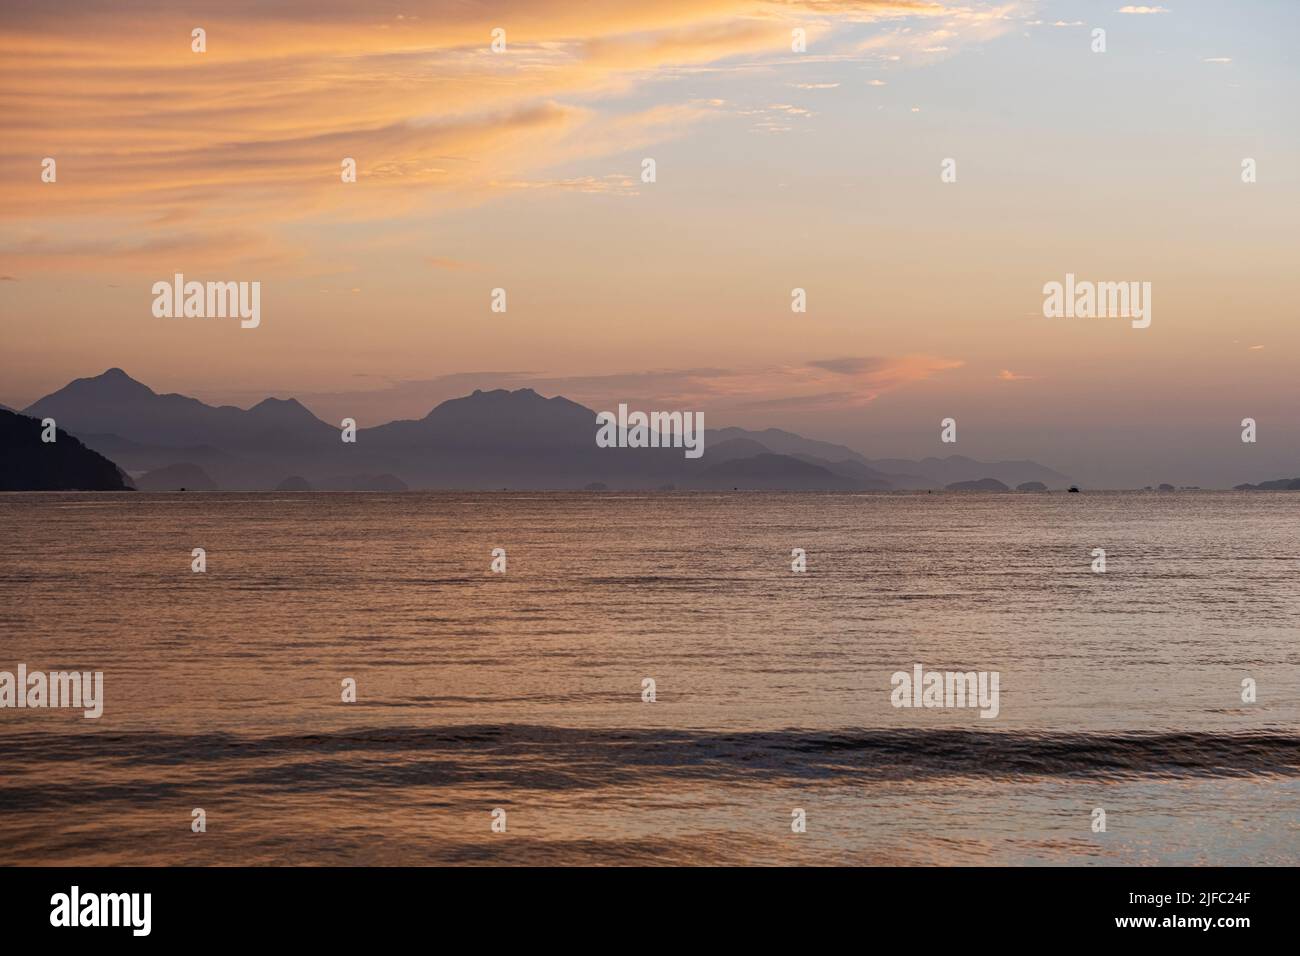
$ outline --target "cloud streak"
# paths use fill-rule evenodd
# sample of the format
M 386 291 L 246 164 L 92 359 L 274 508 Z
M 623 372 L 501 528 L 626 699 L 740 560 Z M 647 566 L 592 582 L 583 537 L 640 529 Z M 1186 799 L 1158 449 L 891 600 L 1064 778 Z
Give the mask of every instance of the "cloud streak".
M 62 4 L 12 3 L 0 7 L 0 98 L 8 134 L 0 148 L 0 180 L 6 183 L 0 218 L 19 239 L 0 245 L 0 261 L 14 260 L 35 271 L 85 270 L 94 264 L 86 251 L 58 252 L 57 222 L 78 235 L 103 235 L 104 268 L 157 268 L 143 254 L 152 244 L 176 243 L 175 228 L 221 235 L 259 227 L 265 243 L 282 242 L 285 223 L 402 216 L 472 204 L 516 189 L 629 192 L 628 169 L 584 177 L 547 174 L 562 164 L 595 160 L 683 135 L 692 125 L 728 115 L 712 104 L 687 101 L 634 111 L 605 105 L 664 71 L 790 57 L 790 29 L 801 25 L 815 43 L 845 23 L 939 20 L 944 27 L 925 36 L 950 39 L 958 22 L 976 32 L 1002 9 L 887 0 L 654 0 L 633 4 L 603 0 L 576 5 L 555 0 L 486 4 L 441 3 L 359 4 L 342 0 L 231 1 L 220 6 L 183 2 L 162 6 L 142 0 L 71 0 Z M 39 182 L 39 162 L 46 155 L 58 160 L 58 187 Z M 339 175 L 344 156 L 357 160 L 358 183 L 343 185 Z M 207 52 L 192 53 L 189 34 L 196 24 L 207 30 Z M 507 52 L 490 51 L 491 30 L 506 28 Z M 113 236 L 140 236 L 137 249 L 125 252 Z M 913 44 L 910 36 L 882 38 L 881 47 Z M 288 247 L 266 255 L 297 259 L 304 251 Z

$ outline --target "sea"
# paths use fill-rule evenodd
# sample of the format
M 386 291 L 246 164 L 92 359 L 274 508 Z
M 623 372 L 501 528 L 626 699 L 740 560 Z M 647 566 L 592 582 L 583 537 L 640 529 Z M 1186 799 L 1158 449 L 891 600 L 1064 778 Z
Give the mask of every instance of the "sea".
M 1300 861 L 1300 494 L 1247 492 L 1107 493 L 658 493 L 504 491 L 375 493 L 0 493 L 0 670 L 103 672 L 103 716 L 88 720 L 79 709 L 0 707 L 0 865 L 1294 865 Z M 902 706 L 895 682 L 916 669 L 997 675 L 997 716 L 970 706 Z

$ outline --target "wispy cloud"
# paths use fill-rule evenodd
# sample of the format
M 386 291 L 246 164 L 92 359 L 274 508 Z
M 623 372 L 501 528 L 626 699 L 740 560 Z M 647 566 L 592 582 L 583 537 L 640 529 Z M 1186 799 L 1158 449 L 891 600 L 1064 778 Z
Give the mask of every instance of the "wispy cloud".
M 1022 2 L 893 0 L 589 0 L 513 0 L 507 12 L 498 6 L 413 0 L 398 13 L 349 0 L 229 0 L 215 20 L 186 7 L 72 0 L 58 5 L 0 5 L 0 74 L 3 78 L 6 136 L 0 147 L 0 180 L 6 182 L 0 267 L 40 272 L 111 270 L 165 271 L 164 254 L 191 244 L 240 262 L 303 262 L 313 259 L 330 223 L 400 219 L 471 206 L 516 191 L 630 195 L 637 191 L 636 171 L 573 169 L 686 135 L 698 124 L 722 120 L 739 110 L 715 101 L 662 98 L 653 108 L 630 107 L 629 92 L 692 70 L 744 70 L 860 60 L 864 51 L 891 63 L 903 58 L 929 61 L 1012 29 Z M 787 134 L 814 113 L 797 102 L 755 114 L 754 131 Z M 838 29 L 879 29 L 858 51 L 831 42 Z M 57 158 L 58 186 L 40 183 L 38 159 Z M 791 56 L 792 28 L 806 30 L 811 52 Z M 207 52 L 191 52 L 189 32 L 206 22 Z M 507 29 L 507 52 L 491 52 L 491 31 L 500 25 Z M 339 167 L 345 157 L 356 161 L 357 182 L 343 184 Z M 834 89 L 839 83 L 808 81 L 790 84 L 806 91 Z

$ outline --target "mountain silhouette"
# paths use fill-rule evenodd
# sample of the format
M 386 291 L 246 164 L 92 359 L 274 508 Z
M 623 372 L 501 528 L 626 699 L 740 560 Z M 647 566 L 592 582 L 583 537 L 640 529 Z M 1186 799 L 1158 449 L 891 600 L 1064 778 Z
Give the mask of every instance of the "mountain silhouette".
M 159 394 L 115 367 L 96 377 L 77 379 L 24 409 L 24 413 L 38 418 L 53 417 L 59 426 L 79 435 L 112 435 L 138 443 L 168 446 L 209 445 L 229 451 L 275 449 L 287 441 L 308 446 L 327 439 L 337 440 L 338 429 L 321 421 L 295 400 L 266 399 L 247 411 L 233 406 L 211 406 L 193 398 L 173 393 Z
M 596 413 L 563 397 L 545 398 L 528 388 L 512 391 L 501 389 L 489 391 L 475 390 L 471 395 L 442 402 L 419 421 L 396 421 L 363 430 L 358 439 L 382 448 L 420 443 L 435 443 L 441 448 L 469 450 L 530 449 L 546 452 L 557 447 L 586 447 L 595 445 Z
M 62 429 L 56 428 L 54 442 L 42 442 L 42 435 L 45 430 L 40 420 L 13 412 L 0 410 L 0 491 L 34 490 L 99 490 L 116 491 L 131 490 L 128 480 L 116 464 L 92 450 Z
M 706 456 L 709 464 L 714 464 L 735 459 L 751 458 L 757 455 L 766 454 L 772 454 L 772 450 L 758 442 L 747 438 L 731 438 L 710 443 L 707 437 L 709 433 L 706 429 Z
M 765 453 L 748 458 L 736 458 L 707 466 L 694 480 L 694 486 L 702 488 L 756 490 L 827 490 L 838 491 L 861 490 L 861 484 L 852 478 L 835 474 L 826 468 L 788 455 Z
M 906 486 L 901 482 L 906 476 L 890 475 L 876 470 L 856 459 L 848 459 L 837 461 L 831 461 L 810 455 L 798 454 L 791 456 L 802 461 L 822 467 L 834 474 L 851 479 L 862 489 L 887 490 Z
M 929 457 L 920 460 L 898 459 L 870 459 L 867 463 L 873 468 L 890 475 L 897 488 L 944 488 L 955 482 L 977 481 L 984 478 L 993 478 L 1011 487 L 1028 481 L 1038 481 L 1050 488 L 1066 488 L 1070 483 L 1070 478 L 1033 461 L 1022 460 L 986 462 L 959 455 L 953 455 L 945 458 Z
M 848 459 L 866 462 L 863 455 L 846 446 L 806 438 L 794 433 L 775 428 L 757 431 L 734 427 L 706 430 L 706 443 L 715 444 L 731 439 L 745 439 L 758 443 L 773 453 L 797 456 L 806 455 L 823 460 L 836 461 Z
M 1260 491 L 1281 490 L 1300 490 L 1300 478 L 1284 478 L 1261 482 L 1257 484 L 1244 483 L 1234 486 L 1234 490 L 1256 490 Z
M 877 490 L 942 487 L 954 481 L 993 476 L 1000 480 L 1065 482 L 1065 477 L 1032 462 L 983 463 L 964 458 L 872 461 L 847 446 L 810 439 L 781 429 L 726 428 L 706 431 L 703 458 L 686 458 L 684 448 L 600 448 L 595 443 L 597 412 L 563 397 L 544 397 L 530 388 L 481 390 L 442 402 L 422 418 L 375 424 L 359 423 L 354 442 L 343 442 L 344 434 L 293 398 L 268 398 L 247 409 L 211 405 L 177 393 L 160 394 L 116 367 L 96 376 L 78 379 L 28 406 L 26 414 L 49 418 L 133 475 L 143 476 L 183 464 L 224 490 L 272 490 L 290 474 L 309 487 L 323 489 L 463 488 L 572 489 L 603 485 L 608 488 L 769 488 L 823 490 Z M 186 473 L 164 471 L 149 478 L 171 483 Z

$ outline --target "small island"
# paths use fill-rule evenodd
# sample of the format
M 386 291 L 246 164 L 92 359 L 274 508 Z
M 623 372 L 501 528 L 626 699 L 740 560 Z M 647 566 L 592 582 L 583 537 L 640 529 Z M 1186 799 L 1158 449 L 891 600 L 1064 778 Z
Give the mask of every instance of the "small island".
M 1285 478 L 1267 481 L 1256 484 L 1244 483 L 1234 486 L 1234 490 L 1245 491 L 1300 491 L 1300 477 L 1295 478 Z

